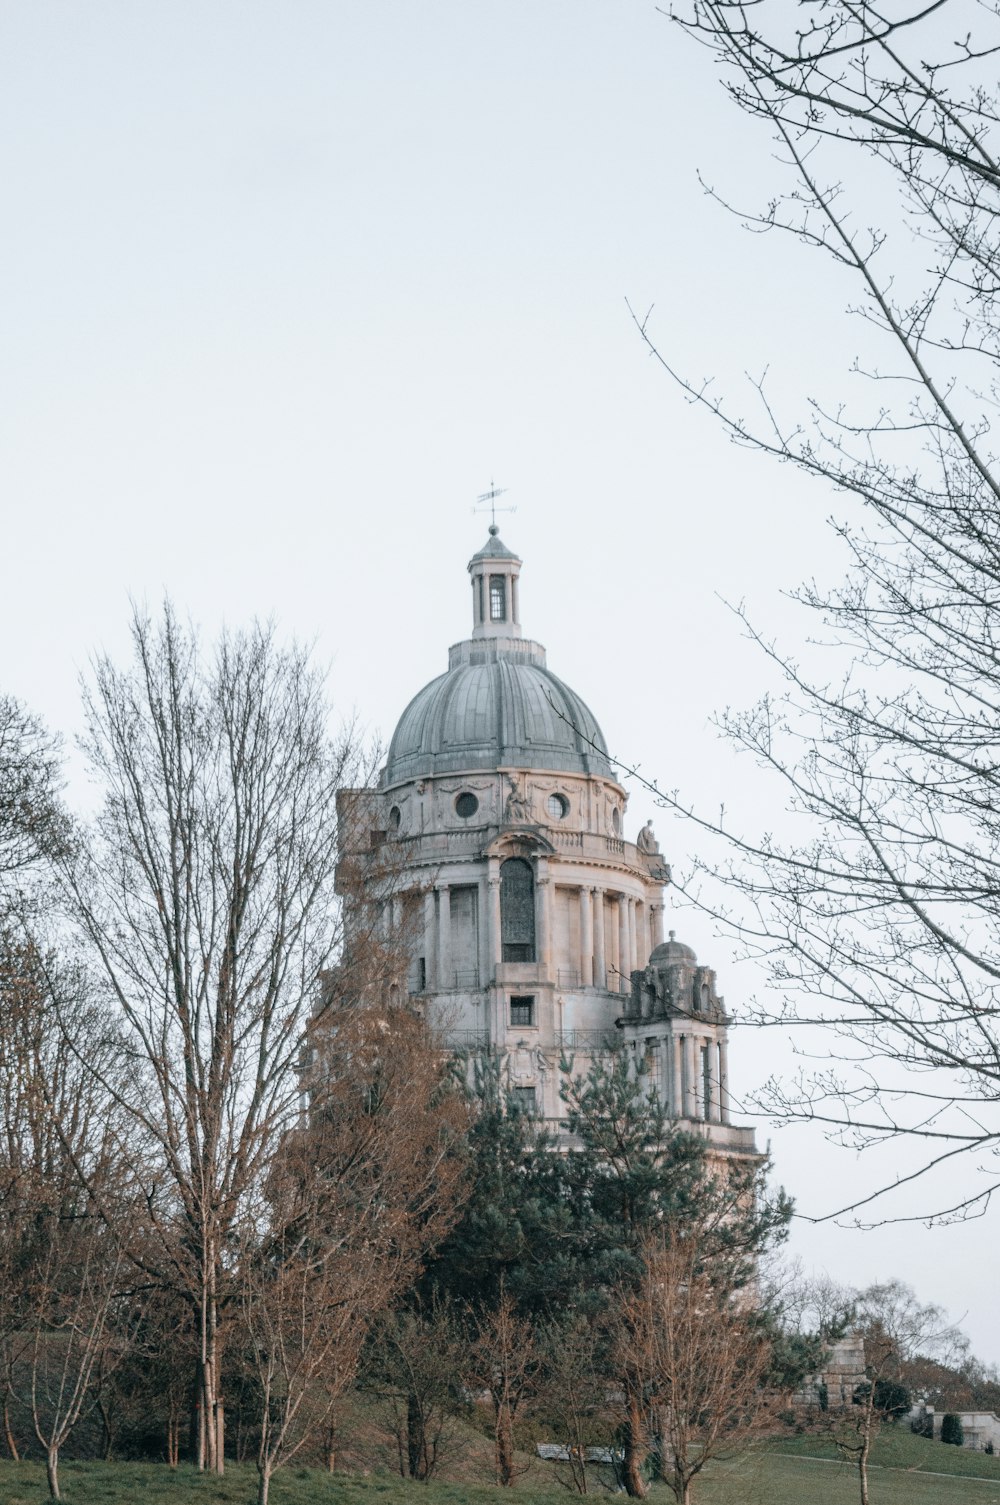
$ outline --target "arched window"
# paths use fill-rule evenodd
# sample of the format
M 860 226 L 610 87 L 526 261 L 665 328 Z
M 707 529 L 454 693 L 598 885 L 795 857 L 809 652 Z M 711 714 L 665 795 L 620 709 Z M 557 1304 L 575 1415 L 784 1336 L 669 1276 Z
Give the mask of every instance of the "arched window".
M 510 858 L 502 863 L 500 870 L 500 887 L 502 958 L 504 962 L 534 962 L 535 956 L 534 878 L 530 863 L 520 858 Z

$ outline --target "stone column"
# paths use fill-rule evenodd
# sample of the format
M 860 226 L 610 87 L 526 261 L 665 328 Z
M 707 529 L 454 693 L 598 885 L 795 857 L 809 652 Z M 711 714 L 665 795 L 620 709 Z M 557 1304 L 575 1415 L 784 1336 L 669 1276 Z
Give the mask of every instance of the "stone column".
M 684 1036 L 674 1035 L 672 1043 L 671 1068 L 671 1089 L 670 1108 L 674 1117 L 681 1118 L 685 1116 L 685 1104 L 684 1059 L 683 1050 Z
M 442 990 L 456 987 L 456 980 L 451 943 L 451 923 L 450 886 L 442 883 L 438 888 L 438 985 Z
M 593 911 L 593 891 L 585 886 L 579 890 L 580 912 L 580 984 L 585 988 L 594 986 L 594 934 Z
M 594 946 L 594 958 L 593 962 L 595 987 L 603 990 L 607 989 L 607 964 L 605 952 L 605 896 L 602 888 L 596 888 L 593 892 Z
M 478 979 L 479 987 L 484 987 L 491 979 L 489 928 L 488 920 L 489 914 L 489 886 L 486 878 L 480 878 L 477 887 L 476 912 Z
M 663 922 L 664 906 L 662 902 L 655 902 L 650 905 L 651 950 L 663 943 L 664 936 L 663 929 Z
M 718 1046 L 715 1039 L 710 1039 L 708 1043 L 709 1091 L 709 1116 L 714 1122 L 722 1123 L 721 1109 L 720 1076 Z
M 630 896 L 627 902 L 628 906 L 629 954 L 630 961 L 628 970 L 630 974 L 639 967 L 637 939 L 637 916 L 636 912 L 637 901 Z
M 536 955 L 538 964 L 547 976 L 551 973 L 552 903 L 552 885 L 548 874 L 547 863 L 539 858 L 536 875 Z
M 502 951 L 500 893 L 500 863 L 498 857 L 489 857 L 488 862 L 488 888 L 489 892 L 488 909 L 489 955 L 490 959 L 489 974 L 486 981 L 491 982 L 495 981 L 495 969 L 502 961 Z
M 649 955 L 648 940 L 648 907 L 642 899 L 634 900 L 635 920 L 635 964 L 637 968 L 643 967 L 647 964 Z
M 630 990 L 630 959 L 629 936 L 628 901 L 624 894 L 620 894 L 618 898 L 618 934 L 619 968 L 618 991 L 625 994 Z
M 686 1111 L 685 1116 L 694 1119 L 700 1118 L 699 1103 L 699 1073 L 698 1042 L 693 1034 L 688 1034 L 685 1038 Z
M 612 903 L 606 905 L 609 931 L 608 938 L 607 971 L 608 975 L 607 986 L 609 991 L 619 992 L 620 958 L 620 927 L 618 923 L 617 898 L 615 897 Z
M 433 991 L 438 985 L 435 938 L 435 894 L 433 889 L 428 889 L 424 896 L 424 946 L 425 968 L 425 985 L 428 991 Z
M 720 1119 L 722 1123 L 728 1123 L 730 1119 L 729 1090 L 728 1077 L 728 1047 L 726 1038 L 723 1034 L 718 1043 Z

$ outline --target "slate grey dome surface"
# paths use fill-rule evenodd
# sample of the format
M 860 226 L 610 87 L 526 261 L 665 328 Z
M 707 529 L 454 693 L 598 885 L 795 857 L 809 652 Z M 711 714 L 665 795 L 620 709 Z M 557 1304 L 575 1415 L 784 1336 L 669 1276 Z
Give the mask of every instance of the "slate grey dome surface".
M 655 947 L 649 958 L 649 965 L 654 966 L 658 963 L 685 961 L 696 964 L 697 958 L 695 951 L 689 946 L 675 939 L 675 932 L 671 931 L 668 940 Z
M 391 741 L 382 781 L 383 787 L 420 777 L 467 771 L 513 768 L 561 771 L 613 777 L 603 735 L 592 713 L 581 698 L 533 656 L 501 652 L 481 655 L 480 661 L 458 663 L 422 689 L 404 710 Z

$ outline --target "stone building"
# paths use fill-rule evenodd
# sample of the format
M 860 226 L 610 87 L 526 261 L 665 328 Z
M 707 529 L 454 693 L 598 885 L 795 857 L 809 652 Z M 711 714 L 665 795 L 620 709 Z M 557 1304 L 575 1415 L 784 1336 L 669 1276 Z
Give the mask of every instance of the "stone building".
M 354 825 L 344 862 L 366 852 L 391 851 L 398 860 L 393 880 L 374 897 L 377 929 L 386 937 L 404 936 L 410 958 L 407 990 L 452 1047 L 493 1047 L 504 1056 L 513 1090 L 526 1109 L 559 1125 L 559 1059 L 572 1053 L 576 1071 L 584 1071 L 592 1054 L 624 1041 L 640 1079 L 657 1089 L 673 1115 L 696 1126 L 719 1151 L 755 1154 L 753 1130 L 730 1124 L 727 1042 L 729 1019 L 713 973 L 672 933 L 664 940 L 664 893 L 670 875 L 648 823 L 633 841 L 626 837 L 627 795 L 612 769 L 600 726 L 583 700 L 547 667 L 545 648 L 522 634 L 519 557 L 503 544 L 494 525 L 484 546 L 470 559 L 471 634 L 450 648 L 447 671 L 420 690 L 400 716 L 375 793 L 345 796 L 364 812 L 363 830 Z

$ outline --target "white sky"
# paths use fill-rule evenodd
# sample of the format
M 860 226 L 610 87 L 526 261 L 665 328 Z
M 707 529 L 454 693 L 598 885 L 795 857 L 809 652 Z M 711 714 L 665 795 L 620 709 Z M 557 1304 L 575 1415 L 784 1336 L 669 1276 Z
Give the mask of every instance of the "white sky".
M 613 751 L 705 807 L 765 808 L 771 796 L 711 731 L 712 712 L 753 700 L 766 680 L 724 602 L 746 598 L 757 621 L 793 644 L 809 629 L 780 592 L 835 563 L 823 518 L 834 503 L 789 471 L 730 447 L 647 359 L 624 302 L 652 315 L 658 341 L 682 367 L 738 395 L 743 371 L 771 367 L 777 397 L 837 389 L 855 346 L 836 273 L 792 246 L 750 236 L 703 194 L 695 170 L 755 208 L 768 196 L 769 149 L 726 104 L 707 57 L 645 0 L 264 0 L 5 4 L 0 6 L 0 178 L 2 194 L 0 681 L 71 739 L 79 727 L 78 676 L 98 646 L 124 653 L 129 597 L 173 600 L 207 631 L 270 614 L 330 663 L 333 700 L 386 740 L 408 698 L 446 666 L 446 647 L 469 631 L 466 562 L 486 534 L 470 507 L 492 478 L 510 489 L 502 536 L 525 557 L 521 605 L 526 631 L 548 645 L 550 665 L 591 703 Z M 958 1229 L 891 1228 L 866 1234 L 798 1222 L 791 1247 L 811 1266 L 858 1285 L 897 1274 L 962 1320 L 982 1358 L 1000 1359 L 990 1218 Z M 801 1128 L 773 1139 L 776 1172 L 808 1214 L 820 1215 L 893 1167 L 829 1149 Z M 675 928 L 716 966 L 731 1009 L 756 985 L 703 920 L 681 912 Z M 737 1091 L 790 1064 L 779 1037 L 738 1032 L 731 1053 Z M 657 834 L 680 868 L 695 834 L 660 817 Z M 652 810 L 634 793 L 629 835 Z

